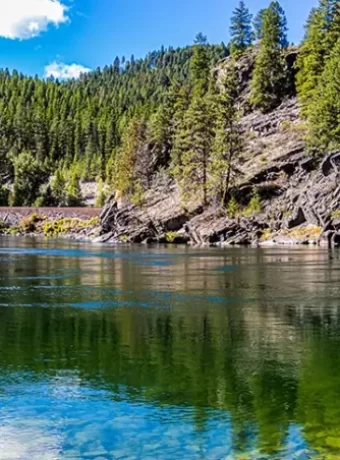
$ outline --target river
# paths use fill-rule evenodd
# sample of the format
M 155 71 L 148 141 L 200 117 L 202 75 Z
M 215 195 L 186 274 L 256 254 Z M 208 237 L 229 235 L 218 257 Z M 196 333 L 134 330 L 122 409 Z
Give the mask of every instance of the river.
M 38 239 L 0 238 L 0 459 L 30 460 L 75 459 L 109 460 L 114 459 L 333 459 L 340 458 L 340 254 L 318 248 L 202 249 L 179 247 L 110 246 Z

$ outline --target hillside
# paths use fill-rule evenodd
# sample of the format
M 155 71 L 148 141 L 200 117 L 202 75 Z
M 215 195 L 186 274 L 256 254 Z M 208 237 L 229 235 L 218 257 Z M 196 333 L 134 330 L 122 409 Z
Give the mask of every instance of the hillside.
M 114 64 L 82 76 L 79 80 L 63 82 L 27 77 L 15 71 L 11 73 L 5 69 L 0 72 L 0 205 L 37 205 L 58 206 L 79 204 L 81 200 L 79 182 L 95 181 L 107 183 L 111 173 L 110 169 L 130 122 L 135 118 L 142 118 L 151 129 L 151 115 L 156 112 L 171 87 L 185 94 L 189 91 L 189 69 L 194 47 L 162 49 L 151 53 L 144 59 L 136 60 L 132 57 L 128 60 L 116 58 Z M 209 65 L 213 65 L 228 54 L 227 48 L 223 44 L 214 46 L 207 45 Z M 56 183 L 52 183 L 57 171 Z
M 278 2 L 273 1 L 253 19 L 242 1 L 231 18 L 231 40 L 229 45 L 210 45 L 203 34 L 198 34 L 192 46 L 176 49 L 170 48 L 151 53 L 144 59 L 115 59 L 114 64 L 68 82 L 45 81 L 6 71 L 0 72 L 0 204 L 15 206 L 77 206 L 85 204 L 84 193 L 97 207 L 107 202 L 102 217 L 101 241 L 178 241 L 198 243 L 257 243 L 266 240 L 308 242 L 326 241 L 333 245 L 339 242 L 338 152 L 340 148 L 340 11 L 335 0 L 320 0 L 318 7 L 312 10 L 306 25 L 306 36 L 299 47 L 289 46 L 286 14 Z
M 339 217 L 340 193 L 340 156 L 337 152 L 323 156 L 312 156 L 305 146 L 306 124 L 300 115 L 300 109 L 296 96 L 286 97 L 279 107 L 265 114 L 259 111 L 251 111 L 243 116 L 240 122 L 240 130 L 244 141 L 242 153 L 238 159 L 231 194 L 235 197 L 240 208 L 235 216 L 215 202 L 204 208 L 200 202 L 189 201 L 184 209 L 179 187 L 172 181 L 157 185 L 148 192 L 143 208 L 112 197 L 102 214 L 103 241 L 162 242 L 190 242 L 194 244 L 256 244 L 268 242 L 283 244 L 312 244 L 321 243 L 335 245 L 340 243 L 340 221 Z M 250 89 L 249 84 L 254 67 L 256 51 L 252 50 L 238 60 L 238 72 L 241 91 L 239 97 L 243 105 L 247 104 Z M 214 69 L 217 80 L 221 80 L 230 69 L 231 58 L 227 58 Z M 254 190 L 256 190 L 261 204 L 257 211 L 249 208 Z M 291 69 L 295 65 L 298 49 L 290 48 L 287 57 Z

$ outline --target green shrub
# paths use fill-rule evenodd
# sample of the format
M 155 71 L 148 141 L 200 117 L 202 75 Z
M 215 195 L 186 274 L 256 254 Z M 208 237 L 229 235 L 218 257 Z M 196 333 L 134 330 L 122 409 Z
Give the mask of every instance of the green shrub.
M 139 207 L 143 206 L 145 199 L 145 195 L 144 190 L 140 182 L 137 182 L 136 186 L 135 184 L 134 192 L 130 199 L 132 204 Z
M 177 232 L 167 232 L 165 235 L 166 242 L 171 244 L 172 243 L 173 243 L 178 236 L 179 236 Z
M 22 232 L 26 233 L 30 233 L 36 231 L 36 226 L 39 222 L 43 220 L 43 217 L 40 216 L 35 213 L 34 213 L 30 215 L 30 216 L 22 218 L 19 224 L 19 228 Z
M 78 231 L 79 230 L 95 227 L 99 222 L 99 217 L 95 217 L 88 220 L 83 220 L 76 218 L 63 218 L 56 220 L 52 220 L 46 221 L 42 229 L 43 233 L 47 236 L 56 236 Z
M 0 220 L 0 233 L 2 233 L 9 229 L 9 227 L 8 223 L 1 219 Z
M 125 243 L 129 242 L 129 237 L 126 235 L 121 235 L 119 238 L 120 242 Z
M 229 217 L 234 218 L 236 217 L 240 210 L 238 202 L 236 201 L 235 197 L 232 197 L 229 201 L 227 207 L 227 213 Z
M 254 189 L 251 200 L 250 201 L 248 205 L 248 206 L 244 212 L 245 217 L 246 216 L 250 216 L 258 213 L 261 212 L 262 208 L 261 200 L 257 189 Z
M 109 195 L 109 190 L 108 186 L 104 183 L 102 179 L 99 179 L 98 182 L 98 186 L 95 203 L 96 207 L 103 207 Z

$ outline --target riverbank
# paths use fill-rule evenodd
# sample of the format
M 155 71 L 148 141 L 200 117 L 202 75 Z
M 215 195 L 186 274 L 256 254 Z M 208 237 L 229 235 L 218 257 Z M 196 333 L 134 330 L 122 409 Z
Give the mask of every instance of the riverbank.
M 90 241 L 98 243 L 111 243 L 115 244 L 124 243 L 171 244 L 205 246 L 236 246 L 301 245 L 328 245 L 328 239 L 322 228 L 312 224 L 304 224 L 292 229 L 281 230 L 275 233 L 271 232 L 262 224 L 262 230 L 258 230 L 261 226 L 253 217 L 245 220 L 237 219 L 228 222 L 229 234 L 234 236 L 228 239 L 218 238 L 217 232 L 214 237 L 207 240 L 190 226 L 190 221 L 183 225 L 183 228 L 177 231 L 170 230 L 156 235 L 156 230 L 150 222 L 148 226 L 137 225 L 136 221 L 131 223 L 130 228 L 127 224 L 119 234 L 105 233 L 101 224 L 100 217 L 101 209 L 91 208 L 0 208 L 0 235 L 11 236 L 54 237 Z M 215 214 L 208 217 L 207 213 L 200 214 L 202 232 L 203 226 L 211 232 L 224 222 L 226 224 L 225 216 Z M 177 227 L 179 216 L 169 224 L 171 229 Z M 129 209 L 133 214 L 137 209 Z M 196 225 L 198 221 L 196 217 Z
M 334 234 L 317 225 L 306 222 L 291 228 L 282 228 L 276 231 L 272 231 L 262 216 L 250 216 L 231 219 L 225 216 L 222 211 L 210 210 L 203 211 L 197 210 L 198 214 L 190 219 L 184 212 L 177 214 L 168 201 L 163 199 L 161 204 L 154 195 L 154 210 L 159 220 L 152 220 L 153 208 L 150 204 L 148 208 L 139 208 L 126 203 L 122 206 L 110 200 L 103 212 L 98 208 L 0 208 L 0 235 L 10 236 L 53 237 L 113 244 L 126 243 L 191 245 L 196 246 L 231 246 L 310 245 L 339 246 L 336 240 L 333 245 L 329 237 Z M 112 214 L 116 219 L 116 226 L 113 231 L 107 232 L 105 225 L 108 219 L 112 222 Z M 171 193 L 166 196 L 174 204 L 174 197 Z M 165 218 L 164 212 L 173 214 L 171 218 Z M 333 221 L 333 226 L 340 223 L 339 219 Z
M 92 239 L 96 237 L 100 234 L 100 222 L 99 218 L 101 209 L 97 208 L 87 208 L 0 208 L 0 235 L 27 236 L 61 237 L 77 239 Z

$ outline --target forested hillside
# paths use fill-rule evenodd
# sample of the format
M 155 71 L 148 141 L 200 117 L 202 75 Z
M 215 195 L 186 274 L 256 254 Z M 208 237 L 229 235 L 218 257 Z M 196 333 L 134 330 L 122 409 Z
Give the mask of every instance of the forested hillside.
M 151 53 L 144 59 L 136 60 L 132 57 L 128 60 L 116 58 L 112 65 L 83 76 L 78 80 L 63 82 L 26 77 L 15 71 L 1 70 L 0 76 L 0 179 L 2 183 L 1 204 L 31 205 L 38 200 L 38 204 L 53 205 L 76 204 L 79 200 L 79 180 L 90 180 L 105 181 L 114 174 L 112 168 L 124 139 L 130 138 L 129 132 L 141 129 L 140 135 L 157 141 L 159 127 L 163 113 L 162 109 L 167 98 L 180 101 L 188 98 L 191 90 L 190 81 L 190 65 L 194 46 L 181 49 L 164 49 Z M 212 67 L 221 59 L 229 55 L 225 44 L 214 46 L 206 45 L 207 66 Z M 14 192 L 9 196 L 7 185 L 14 183 Z
M 284 11 L 276 0 L 253 17 L 242 0 L 230 20 L 230 44 L 210 45 L 204 35 L 198 34 L 193 45 L 180 49 L 164 49 L 151 53 L 144 59 L 115 59 L 113 64 L 85 75 L 78 80 L 63 82 L 26 77 L 16 72 L 0 71 L 0 204 L 5 205 L 75 205 L 81 203 L 80 181 L 95 180 L 99 183 L 98 205 L 102 204 L 107 193 L 115 191 L 136 204 L 142 204 L 145 192 L 161 177 L 173 181 L 180 187 L 183 203 L 193 198 L 205 205 L 219 202 L 233 213 L 238 205 L 230 191 L 244 147 L 244 137 L 240 125 L 241 118 L 255 110 L 267 113 L 277 108 L 282 102 L 298 93 L 307 132 L 307 147 L 313 155 L 320 155 L 340 145 L 339 95 L 340 71 L 340 2 L 335 0 L 321 0 L 308 19 L 297 62 L 293 65 L 289 60 L 288 25 Z M 240 61 L 249 53 L 255 54 L 255 61 L 247 82 L 250 91 L 245 91 L 239 67 Z M 227 57 L 223 78 L 215 71 Z M 253 205 L 257 207 L 259 198 L 254 190 Z

